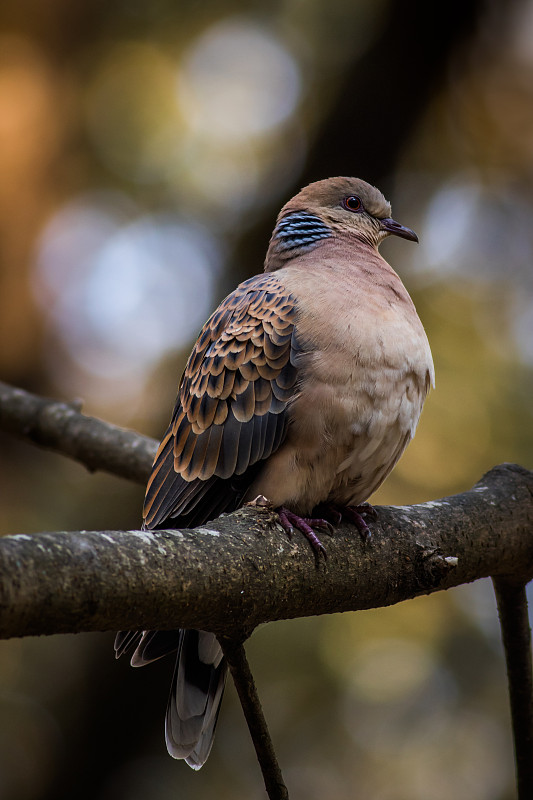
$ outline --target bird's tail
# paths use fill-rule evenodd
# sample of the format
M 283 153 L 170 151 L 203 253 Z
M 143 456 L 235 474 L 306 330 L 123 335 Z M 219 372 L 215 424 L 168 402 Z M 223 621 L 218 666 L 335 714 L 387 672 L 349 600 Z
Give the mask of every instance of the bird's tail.
M 227 665 L 223 657 L 221 648 L 214 634 L 195 630 L 184 630 L 181 638 L 165 720 L 165 735 L 168 752 L 175 758 L 184 758 L 193 769 L 199 769 L 206 761 L 211 749 L 227 674 Z
M 175 758 L 184 760 L 197 771 L 206 761 L 210 753 L 227 675 L 227 665 L 215 635 L 206 631 L 188 630 L 168 631 L 119 632 L 114 643 L 117 658 L 135 645 L 135 651 L 131 659 L 132 666 L 143 666 L 169 653 L 178 651 L 165 720 L 165 735 L 168 752 Z

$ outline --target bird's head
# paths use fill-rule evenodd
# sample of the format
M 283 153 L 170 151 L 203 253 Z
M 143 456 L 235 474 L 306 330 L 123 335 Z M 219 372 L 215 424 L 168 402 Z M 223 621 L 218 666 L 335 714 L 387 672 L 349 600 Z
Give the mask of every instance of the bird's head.
M 377 247 L 385 237 L 392 234 L 416 242 L 418 238 L 414 231 L 396 222 L 391 216 L 391 206 L 380 191 L 375 187 L 360 179 L 348 177 L 336 177 L 315 182 L 305 187 L 285 206 L 284 210 L 300 208 L 314 214 L 336 232 L 348 231 Z
M 289 260 L 317 246 L 322 240 L 348 233 L 376 248 L 385 237 L 392 234 L 417 242 L 417 235 L 410 229 L 401 225 L 391 218 L 391 206 L 378 189 L 362 180 L 348 177 L 337 177 L 314 182 L 305 187 L 282 208 L 272 236 L 265 264 L 267 270 L 277 269 Z

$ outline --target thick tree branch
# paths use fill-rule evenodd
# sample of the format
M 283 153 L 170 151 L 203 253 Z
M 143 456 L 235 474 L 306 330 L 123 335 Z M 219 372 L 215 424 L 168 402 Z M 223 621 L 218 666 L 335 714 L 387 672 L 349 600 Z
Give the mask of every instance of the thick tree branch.
M 3 637 L 56 632 L 179 625 L 206 628 L 222 634 L 242 636 L 263 621 L 392 604 L 409 597 L 488 576 L 509 575 L 526 581 L 533 576 L 533 476 L 521 467 L 506 465 L 494 469 L 470 492 L 413 507 L 380 509 L 371 542 L 364 545 L 350 526 L 342 526 L 332 538 L 324 536 L 329 561 L 316 560 L 302 537 L 295 535 L 291 543 L 276 524 L 277 516 L 268 510 L 246 508 L 193 531 L 127 532 L 116 531 L 55 533 L 8 537 L 0 539 L 0 633 Z M 156 446 L 154 440 L 86 416 L 67 404 L 48 400 L 0 383 L 0 428 L 78 460 L 90 469 L 100 469 L 141 482 L 147 480 Z
M 526 581 L 533 576 L 533 473 L 513 464 L 493 468 L 470 492 L 411 507 L 379 507 L 371 541 L 365 544 L 350 525 L 342 525 L 332 537 L 324 537 L 328 553 L 327 562 L 314 556 L 304 538 L 295 534 L 291 542 L 276 524 L 277 515 L 266 509 L 244 508 L 197 529 L 180 531 L 125 531 L 47 533 L 4 537 L 0 542 L 0 637 L 135 628 L 196 627 L 239 638 L 247 635 L 260 623 L 280 619 L 389 605 L 405 599 L 490 576 L 511 575 Z
M 150 438 L 80 413 L 78 404 L 69 404 L 41 397 L 0 382 L 0 430 L 19 436 L 35 444 L 70 457 L 80 462 L 91 471 L 101 470 L 143 484 L 147 482 L 158 442 Z

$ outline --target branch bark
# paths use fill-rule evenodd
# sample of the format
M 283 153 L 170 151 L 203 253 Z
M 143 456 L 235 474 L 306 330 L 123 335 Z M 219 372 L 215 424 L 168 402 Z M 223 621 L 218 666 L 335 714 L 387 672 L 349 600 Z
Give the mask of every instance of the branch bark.
M 153 439 L 80 413 L 79 403 L 65 403 L 41 397 L 0 382 L 0 429 L 45 448 L 69 457 L 81 463 L 91 471 L 101 470 L 146 485 L 158 443 Z
M 493 580 L 497 602 L 507 667 L 509 693 L 514 742 L 518 800 L 529 800 L 533 795 L 533 683 L 531 642 L 525 581 L 507 576 L 496 576 Z
M 240 639 L 260 623 L 277 619 L 381 606 L 488 576 L 512 576 L 525 582 L 533 576 L 533 473 L 513 464 L 493 468 L 470 492 L 412 507 L 380 507 L 370 543 L 363 544 L 351 526 L 342 524 L 333 537 L 324 537 L 329 560 L 315 559 L 304 539 L 296 534 L 290 542 L 277 524 L 277 515 L 268 509 L 244 508 L 197 529 L 180 531 L 80 531 L 7 536 L 0 540 L 0 637 L 130 628 L 198 627 Z M 0 382 L 0 428 L 81 462 L 91 470 L 100 469 L 140 482 L 147 481 L 157 444 L 154 440 L 81 414 L 76 407 L 30 394 Z
M 288 791 L 284 782 L 261 706 L 252 674 L 246 656 L 243 643 L 224 637 L 220 637 L 219 641 L 229 666 L 256 752 L 268 796 L 272 800 L 288 800 Z
M 259 624 L 274 620 L 383 606 L 488 576 L 511 575 L 526 582 L 533 576 L 533 473 L 517 465 L 502 465 L 491 470 L 470 492 L 410 507 L 378 507 L 378 520 L 372 524 L 372 539 L 365 544 L 350 525 L 341 525 L 332 537 L 324 537 L 328 553 L 327 561 L 314 556 L 304 538 L 295 534 L 291 542 L 277 524 L 277 514 L 267 509 L 246 507 L 199 528 L 180 531 L 80 531 L 7 536 L 0 540 L 0 637 L 102 630 L 190 627 L 204 629 L 243 640 Z

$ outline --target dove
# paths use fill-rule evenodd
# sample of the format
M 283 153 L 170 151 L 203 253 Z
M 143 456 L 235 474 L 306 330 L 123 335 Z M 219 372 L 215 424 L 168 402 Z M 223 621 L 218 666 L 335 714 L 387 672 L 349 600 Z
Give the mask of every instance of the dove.
M 280 524 L 289 535 L 299 529 L 317 556 L 326 555 L 317 531 L 344 517 L 366 538 L 370 535 L 365 519 L 374 509 L 364 504 L 387 477 L 413 436 L 429 389 L 434 383 L 434 368 L 428 340 L 413 303 L 398 275 L 377 251 L 380 243 L 391 234 L 417 243 L 416 233 L 392 219 L 390 205 L 377 188 L 357 178 L 337 177 L 311 183 L 284 205 L 277 219 L 266 254 L 263 272 L 244 281 L 224 300 L 205 323 L 185 367 L 169 427 L 160 443 L 147 487 L 143 512 L 143 529 L 193 528 L 262 496 L 278 511 Z M 116 634 L 116 657 L 135 648 L 130 664 L 139 667 L 175 651 L 176 663 L 165 720 L 166 745 L 170 754 L 198 770 L 205 762 L 211 749 L 228 668 L 215 635 L 207 631 L 179 630 L 171 631 L 124 631 Z

